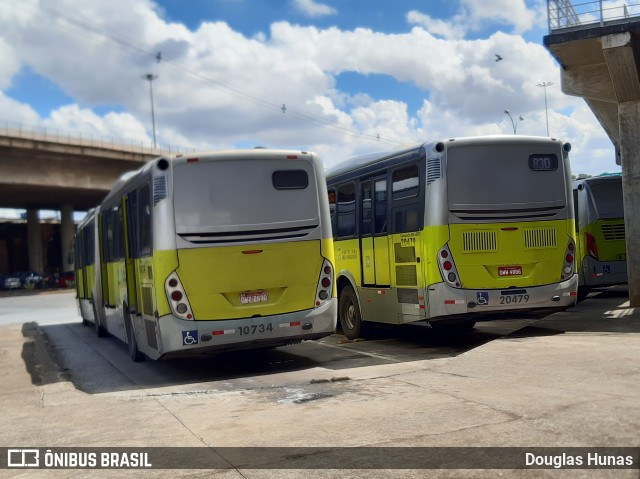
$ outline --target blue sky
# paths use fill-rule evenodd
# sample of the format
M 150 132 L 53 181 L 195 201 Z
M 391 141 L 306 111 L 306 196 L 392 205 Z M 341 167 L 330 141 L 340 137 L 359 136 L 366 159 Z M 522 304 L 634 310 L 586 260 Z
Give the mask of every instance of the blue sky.
M 542 44 L 547 27 L 545 0 L 433 0 L 427 1 L 265 0 L 0 0 L 0 125 L 13 125 L 152 144 L 149 85 L 141 76 L 150 72 L 158 76 L 153 85 L 157 140 L 161 147 L 230 148 L 258 145 L 318 151 L 327 167 L 353 156 L 443 137 L 513 133 L 511 121 L 503 112 L 507 108 L 517 122 L 518 134 L 546 135 L 544 91 L 535 85 L 541 82 L 553 82 L 547 89 L 550 135 L 572 143 L 572 172 L 593 174 L 620 169 L 614 164 L 614 147 L 582 99 L 565 96 L 560 89 L 560 68 Z M 504 60 L 495 62 L 497 52 Z

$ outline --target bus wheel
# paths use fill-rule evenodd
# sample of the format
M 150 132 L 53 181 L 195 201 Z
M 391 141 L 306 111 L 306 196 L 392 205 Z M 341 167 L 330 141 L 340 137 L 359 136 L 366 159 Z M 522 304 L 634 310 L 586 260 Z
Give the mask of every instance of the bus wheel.
M 358 302 L 355 292 L 351 286 L 347 286 L 340 292 L 339 305 L 339 319 L 343 333 L 348 339 L 353 340 L 366 334 L 369 327 L 362 319 Z
M 103 337 L 107 337 L 108 333 L 106 329 L 102 326 L 101 326 L 99 317 L 96 307 L 94 303 L 94 324 L 96 335 L 101 338 Z
M 135 362 L 140 362 L 145 360 L 145 355 L 138 349 L 137 340 L 136 341 L 133 325 L 133 321 L 128 307 L 125 303 L 123 310 L 124 310 L 124 320 L 126 333 L 129 352 L 131 359 Z

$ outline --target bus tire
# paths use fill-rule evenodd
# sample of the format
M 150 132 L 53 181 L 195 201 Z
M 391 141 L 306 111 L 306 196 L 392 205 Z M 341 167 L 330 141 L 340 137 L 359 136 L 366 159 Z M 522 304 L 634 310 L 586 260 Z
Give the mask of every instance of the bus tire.
M 124 311 L 124 318 L 127 341 L 130 358 L 135 362 L 140 362 L 145 360 L 145 355 L 139 350 L 135 336 L 133 322 L 128 306 L 125 304 L 123 309 Z
M 96 305 L 95 307 L 95 303 L 93 307 L 94 311 L 94 326 L 97 337 L 101 338 L 109 336 L 107 331 L 100 323 L 99 314 L 98 316 Z
M 348 339 L 353 340 L 359 337 L 364 337 L 368 331 L 369 327 L 362 319 L 357 297 L 354 290 L 351 286 L 347 286 L 340 292 L 339 305 L 339 320 L 343 333 Z
M 590 288 L 586 286 L 580 286 L 578 287 L 577 296 L 577 302 L 581 302 L 582 301 L 586 298 L 590 291 Z

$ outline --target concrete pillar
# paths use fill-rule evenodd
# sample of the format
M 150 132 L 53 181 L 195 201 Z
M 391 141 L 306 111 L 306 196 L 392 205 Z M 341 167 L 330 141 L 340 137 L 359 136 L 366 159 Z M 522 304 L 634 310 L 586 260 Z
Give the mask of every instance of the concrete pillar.
M 74 266 L 73 264 L 74 258 L 72 254 L 72 244 L 75 232 L 75 227 L 73 219 L 73 206 L 69 205 L 61 205 L 61 225 L 60 229 L 62 258 L 61 272 L 72 270 Z
M 631 307 L 640 307 L 640 101 L 632 101 L 618 104 L 621 146 L 623 195 L 624 203 L 625 232 L 627 255 L 627 266 L 630 303 Z
M 39 210 L 29 209 L 27 211 L 27 237 L 28 247 L 29 269 L 41 274 L 44 272 L 44 262 L 41 227 L 39 217 Z
M 640 308 L 640 76 L 639 67 L 640 49 L 634 41 L 630 32 L 604 35 L 601 40 L 603 54 L 610 76 L 618 106 L 618 118 L 622 171 L 622 175 L 628 279 L 630 306 Z

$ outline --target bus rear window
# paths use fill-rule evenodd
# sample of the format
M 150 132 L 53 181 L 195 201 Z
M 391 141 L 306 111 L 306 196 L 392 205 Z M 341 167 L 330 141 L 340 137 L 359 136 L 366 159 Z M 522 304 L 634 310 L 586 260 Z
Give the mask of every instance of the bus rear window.
M 284 228 L 297 223 L 317 223 L 319 216 L 318 193 L 312 164 L 305 162 L 293 170 L 287 170 L 291 160 L 279 160 L 244 159 L 240 160 L 220 160 L 178 164 L 173 168 L 175 225 L 178 234 L 198 232 L 225 231 L 230 228 L 242 230 L 270 228 Z M 294 171 L 294 177 L 304 177 L 308 186 L 302 187 L 300 181 L 293 182 L 288 173 Z M 284 189 L 281 172 L 289 179 Z
M 308 175 L 306 171 L 302 170 L 279 170 L 272 173 L 272 182 L 274 187 L 279 190 L 288 189 L 305 189 L 308 185 Z

